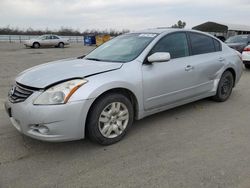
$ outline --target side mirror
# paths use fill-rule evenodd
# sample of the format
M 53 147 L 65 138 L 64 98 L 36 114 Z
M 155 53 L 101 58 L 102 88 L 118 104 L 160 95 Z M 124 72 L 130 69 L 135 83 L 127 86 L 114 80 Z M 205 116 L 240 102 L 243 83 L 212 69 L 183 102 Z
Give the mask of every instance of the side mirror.
M 147 59 L 149 63 L 156 63 L 169 61 L 171 58 L 170 53 L 166 52 L 157 52 L 153 54 L 148 57 Z

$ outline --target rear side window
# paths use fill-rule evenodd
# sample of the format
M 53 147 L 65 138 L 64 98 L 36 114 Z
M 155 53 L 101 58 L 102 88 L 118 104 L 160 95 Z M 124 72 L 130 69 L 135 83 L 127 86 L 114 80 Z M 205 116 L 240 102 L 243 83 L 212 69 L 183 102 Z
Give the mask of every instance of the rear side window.
M 192 55 L 195 55 L 208 53 L 215 52 L 215 47 L 213 39 L 214 41 L 214 39 L 208 36 L 197 33 L 189 33 L 190 41 L 191 43 Z
M 166 36 L 161 39 L 160 40 L 152 49 L 150 54 L 152 54 L 158 52 L 169 52 L 171 56 L 172 59 L 177 58 L 189 56 L 189 51 L 187 39 L 185 33 L 175 33 Z
M 53 39 L 60 39 L 56 36 L 53 36 L 52 40 Z
M 214 43 L 215 50 L 216 52 L 221 51 L 222 51 L 221 44 L 218 40 L 213 39 Z

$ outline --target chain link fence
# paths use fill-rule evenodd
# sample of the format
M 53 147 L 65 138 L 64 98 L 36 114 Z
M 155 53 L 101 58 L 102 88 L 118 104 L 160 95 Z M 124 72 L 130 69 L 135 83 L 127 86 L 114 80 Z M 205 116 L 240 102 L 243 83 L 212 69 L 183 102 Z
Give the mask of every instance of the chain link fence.
M 30 40 L 29 39 L 40 37 L 36 35 L 0 35 L 0 42 L 18 43 L 22 43 L 26 40 Z M 83 43 L 84 37 L 82 36 L 60 36 L 60 37 L 69 39 L 70 43 Z

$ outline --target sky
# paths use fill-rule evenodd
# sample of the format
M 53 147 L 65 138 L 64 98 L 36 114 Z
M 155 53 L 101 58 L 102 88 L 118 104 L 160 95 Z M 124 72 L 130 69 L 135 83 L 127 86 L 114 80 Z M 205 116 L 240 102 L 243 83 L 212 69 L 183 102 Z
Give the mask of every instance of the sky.
M 227 23 L 250 25 L 249 13 L 250 7 L 250 0 L 164 0 L 0 0 L 0 27 L 10 26 L 11 27 L 17 27 L 21 29 L 26 29 L 30 27 L 36 29 L 59 29 L 62 27 L 66 27 L 83 31 L 87 29 L 97 29 L 101 30 L 108 29 L 115 29 L 117 30 L 128 29 L 132 31 L 142 29 L 158 27 L 168 27 L 174 24 L 179 20 L 185 21 L 187 24 L 187 28 L 191 28 L 196 25 L 209 21 L 213 21 Z

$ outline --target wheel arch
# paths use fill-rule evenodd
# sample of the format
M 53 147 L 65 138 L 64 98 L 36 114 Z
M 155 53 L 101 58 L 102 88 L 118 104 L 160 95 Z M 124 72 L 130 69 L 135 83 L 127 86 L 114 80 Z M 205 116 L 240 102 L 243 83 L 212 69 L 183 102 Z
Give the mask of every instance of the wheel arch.
M 137 99 L 135 94 L 130 90 L 126 88 L 118 87 L 116 88 L 109 89 L 101 93 L 93 102 L 88 110 L 85 123 L 84 130 L 85 128 L 84 132 L 85 136 L 88 136 L 88 126 L 86 125 L 89 121 L 89 116 L 94 106 L 97 102 L 100 99 L 106 95 L 108 95 L 114 93 L 118 93 L 123 95 L 128 98 L 131 102 L 134 110 L 134 118 L 137 119 L 139 115 L 139 106 L 138 99 Z
M 94 101 L 91 105 L 88 111 L 87 116 L 87 120 L 89 115 L 89 114 L 91 110 L 98 100 L 103 97 L 110 94 L 114 93 L 118 94 L 122 94 L 123 95 L 129 99 L 133 107 L 134 111 L 134 117 L 137 119 L 138 116 L 139 106 L 138 100 L 135 94 L 130 90 L 126 88 L 120 87 L 115 88 L 109 89 L 101 93 Z
M 234 80 L 234 85 L 232 86 L 235 86 L 236 78 L 236 72 L 232 67 L 228 67 L 230 68 L 227 68 L 224 72 L 228 71 L 232 73 Z
M 35 43 L 36 44 L 37 43 L 40 47 L 41 45 L 38 41 L 34 41 L 32 44 L 33 48 Z

